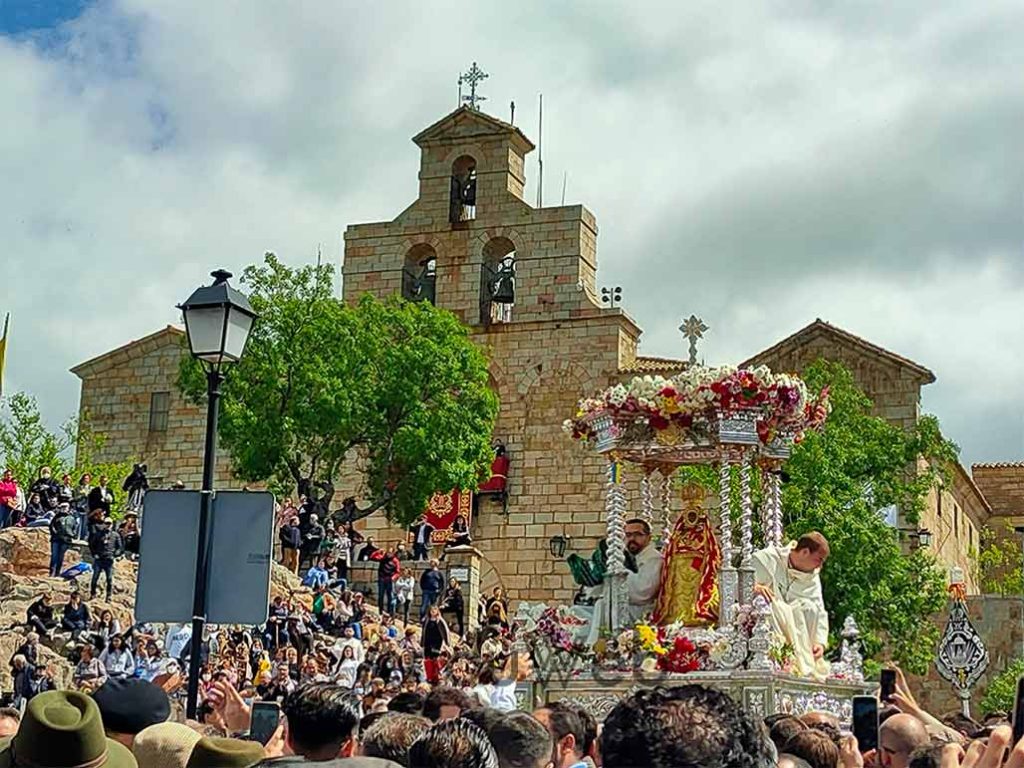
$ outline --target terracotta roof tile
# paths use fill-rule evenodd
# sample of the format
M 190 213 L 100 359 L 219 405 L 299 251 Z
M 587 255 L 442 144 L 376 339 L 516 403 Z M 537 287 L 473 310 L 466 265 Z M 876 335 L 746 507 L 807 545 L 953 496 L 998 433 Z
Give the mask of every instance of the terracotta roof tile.
M 1015 468 L 1024 469 L 1024 461 L 1020 461 L 1016 462 L 1006 462 L 984 463 L 976 463 L 972 464 L 972 469 L 992 469 Z
M 669 358 L 646 356 L 638 356 L 634 361 L 620 368 L 620 373 L 644 374 L 650 373 L 673 374 L 686 369 L 690 365 L 685 361 Z

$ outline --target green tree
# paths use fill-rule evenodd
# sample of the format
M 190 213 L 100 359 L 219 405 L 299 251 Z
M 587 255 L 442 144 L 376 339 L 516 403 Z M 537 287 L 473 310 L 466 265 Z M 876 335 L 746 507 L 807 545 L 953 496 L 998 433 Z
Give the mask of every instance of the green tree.
M 224 383 L 219 435 L 232 457 L 235 473 L 244 480 L 269 483 L 280 491 L 293 489 L 304 479 L 334 483 L 342 470 L 362 473 L 371 503 L 359 513 L 361 517 L 380 509 L 395 523 L 408 524 L 420 514 L 433 493 L 458 487 L 474 488 L 484 476 L 492 458 L 491 439 L 498 401 L 488 385 L 488 360 L 453 314 L 424 302 L 380 301 L 366 295 L 353 307 L 333 298 L 333 270 L 329 265 L 289 268 L 268 252 L 262 265 L 249 266 L 241 277 L 258 317 L 243 358 Z M 178 381 L 183 392 L 196 403 L 205 400 L 205 379 L 198 363 L 186 357 Z
M 869 655 L 894 658 L 911 672 L 925 672 L 940 631 L 931 618 L 945 603 L 944 577 L 930 554 L 923 548 L 904 555 L 897 531 L 885 522 L 886 510 L 896 507 L 909 522 L 916 523 L 928 494 L 957 455 L 957 447 L 943 438 L 935 417 L 924 416 L 914 430 L 904 430 L 870 414 L 871 403 L 842 365 L 821 360 L 806 368 L 803 375 L 812 391 L 829 386 L 833 410 L 822 432 L 810 434 L 794 450 L 785 468 L 789 476 L 783 494 L 787 533 L 794 536 L 816 528 L 831 542 L 832 554 L 822 573 L 824 595 L 834 636 L 847 615 L 856 617 Z
M 1016 696 L 1017 679 L 1024 675 L 1024 658 L 1018 657 L 996 676 L 988 686 L 981 702 L 982 713 L 990 713 L 1000 711 L 1008 714 L 1012 713 Z
M 115 518 L 120 516 L 122 505 L 126 500 L 120 490 L 120 483 L 131 470 L 132 461 L 116 462 L 102 462 L 97 459 L 104 439 L 90 429 L 87 421 L 80 422 L 76 417 L 67 418 L 55 431 L 48 428 L 42 418 L 35 398 L 25 393 L 19 392 L 3 399 L 3 412 L 0 418 L 0 463 L 5 468 L 9 468 L 22 489 L 27 492 L 43 467 L 50 467 L 55 478 L 59 480 L 64 473 L 71 474 L 76 483 L 81 474 L 90 473 L 96 481 L 102 475 L 108 476 L 115 499 L 111 513 Z
M 1024 562 L 1019 539 L 1010 525 L 1006 524 L 997 529 L 986 527 L 980 532 L 978 551 L 974 553 L 975 578 L 983 593 L 1004 596 L 1018 596 L 1024 594 Z

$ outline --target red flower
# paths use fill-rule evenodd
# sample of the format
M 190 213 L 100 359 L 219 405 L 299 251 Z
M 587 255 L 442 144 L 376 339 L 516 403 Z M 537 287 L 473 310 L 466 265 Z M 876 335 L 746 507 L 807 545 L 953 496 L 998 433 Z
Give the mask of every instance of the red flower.
M 669 420 L 659 414 L 652 414 L 649 418 L 649 423 L 652 428 L 658 430 L 663 430 L 668 428 L 670 424 Z

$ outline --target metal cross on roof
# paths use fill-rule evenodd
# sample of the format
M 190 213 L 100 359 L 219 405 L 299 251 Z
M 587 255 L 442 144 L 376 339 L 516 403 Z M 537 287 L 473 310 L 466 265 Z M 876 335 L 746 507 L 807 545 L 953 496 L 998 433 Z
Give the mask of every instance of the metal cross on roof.
M 470 109 L 478 110 L 478 102 L 486 100 L 486 97 L 477 94 L 476 91 L 477 84 L 481 81 L 488 78 L 490 76 L 479 68 L 476 62 L 473 62 L 472 66 L 468 72 L 461 74 L 459 78 L 460 96 L 461 102 L 467 104 Z M 470 89 L 469 95 L 461 95 L 461 88 L 464 83 L 469 85 Z
M 703 321 L 695 315 L 691 314 L 682 324 L 679 329 L 689 341 L 689 363 L 692 365 L 696 363 L 697 357 L 697 340 L 703 338 L 703 333 L 710 329 Z

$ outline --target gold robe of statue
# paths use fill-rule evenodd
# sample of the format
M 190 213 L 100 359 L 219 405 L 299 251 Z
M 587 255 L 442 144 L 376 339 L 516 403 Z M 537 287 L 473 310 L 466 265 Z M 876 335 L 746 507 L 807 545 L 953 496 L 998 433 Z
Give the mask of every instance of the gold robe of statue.
M 660 589 L 653 614 L 654 622 L 661 626 L 679 622 L 686 626 L 712 625 L 717 621 L 720 602 L 718 579 L 722 556 L 709 519 L 703 507 L 704 490 L 691 484 L 683 490 L 684 507 L 664 548 Z

